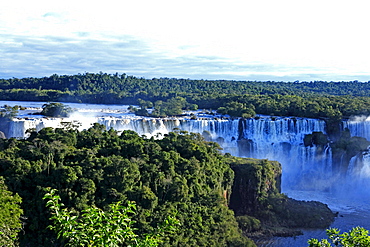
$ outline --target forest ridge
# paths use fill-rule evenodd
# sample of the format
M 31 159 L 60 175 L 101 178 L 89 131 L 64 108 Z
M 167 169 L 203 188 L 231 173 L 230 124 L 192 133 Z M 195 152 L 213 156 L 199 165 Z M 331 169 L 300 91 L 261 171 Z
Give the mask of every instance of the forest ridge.
M 168 78 L 156 78 L 150 79 L 140 78 L 123 74 L 110 74 L 102 73 L 89 73 L 74 75 L 53 75 L 49 77 L 38 78 L 8 79 L 0 79 L 0 100 L 51 101 L 56 101 L 111 104 L 140 104 L 140 102 L 151 102 L 166 101 L 178 97 L 185 99 L 188 104 L 194 104 L 203 109 L 221 109 L 221 113 L 235 113 L 230 115 L 242 115 L 246 111 L 250 117 L 253 113 L 260 114 L 282 116 L 290 116 L 338 119 L 355 115 L 370 115 L 370 83 L 354 81 L 344 82 L 328 82 L 324 81 L 302 82 L 246 81 L 214 80 L 199 80 Z

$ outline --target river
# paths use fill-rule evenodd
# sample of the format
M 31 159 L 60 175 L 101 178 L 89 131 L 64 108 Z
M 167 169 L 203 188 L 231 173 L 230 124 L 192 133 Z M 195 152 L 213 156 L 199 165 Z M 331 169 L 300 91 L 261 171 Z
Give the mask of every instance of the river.
M 337 228 L 341 230 L 341 232 L 347 231 L 355 227 L 360 226 L 370 230 L 370 205 L 368 200 L 361 200 L 360 196 L 353 197 L 345 193 L 341 194 L 327 192 L 309 191 L 287 190 L 282 192 L 288 195 L 288 196 L 298 200 L 313 200 L 322 202 L 328 205 L 333 212 L 338 212 L 338 216 L 330 227 L 333 228 Z M 325 229 L 301 229 L 304 234 L 294 237 L 276 237 L 269 239 L 263 239 L 256 241 L 258 247 L 308 247 L 307 241 L 311 238 L 315 238 L 320 239 L 327 238 Z

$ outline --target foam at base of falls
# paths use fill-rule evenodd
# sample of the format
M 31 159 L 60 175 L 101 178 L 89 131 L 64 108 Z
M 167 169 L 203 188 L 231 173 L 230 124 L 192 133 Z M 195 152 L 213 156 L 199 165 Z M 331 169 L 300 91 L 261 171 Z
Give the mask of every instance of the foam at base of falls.
M 364 196 L 367 196 L 370 200 L 370 190 L 369 192 L 368 187 L 370 184 L 370 155 L 369 150 L 351 158 L 348 168 L 346 176 L 347 182 L 348 180 L 349 188 L 354 193 L 360 193 Z

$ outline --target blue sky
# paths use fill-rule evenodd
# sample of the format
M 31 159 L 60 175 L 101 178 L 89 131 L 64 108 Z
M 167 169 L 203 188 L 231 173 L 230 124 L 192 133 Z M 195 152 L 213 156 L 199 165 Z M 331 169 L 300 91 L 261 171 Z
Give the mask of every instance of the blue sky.
M 124 73 L 144 78 L 167 77 L 202 79 L 258 80 L 292 81 L 299 80 L 304 81 L 325 80 L 330 81 L 353 80 L 370 81 L 370 56 L 367 13 L 368 5 L 366 1 L 352 1 L 314 0 L 310 1 L 290 0 L 263 0 L 257 1 L 241 0 L 218 1 L 198 0 L 178 1 L 174 0 L 96 1 L 42 1 L 13 0 L 1 4 L 0 13 L 0 78 L 42 77 L 54 74 L 73 74 L 89 72 Z

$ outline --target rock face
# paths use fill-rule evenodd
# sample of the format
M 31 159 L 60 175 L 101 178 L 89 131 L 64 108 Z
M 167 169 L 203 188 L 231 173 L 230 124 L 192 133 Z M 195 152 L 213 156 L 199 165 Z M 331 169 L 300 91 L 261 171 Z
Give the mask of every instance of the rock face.
M 5 134 L 1 131 L 0 132 L 0 139 L 5 139 L 6 138 Z
M 234 157 L 230 163 L 235 175 L 231 197 L 230 195 L 229 207 L 234 210 L 236 216 L 248 215 L 260 220 L 262 225 L 266 228 L 272 227 L 299 228 L 328 228 L 336 215 L 329 209 L 327 205 L 319 202 L 309 201 L 298 201 L 290 198 L 280 193 L 281 179 L 281 166 L 278 162 L 274 161 L 239 158 Z
M 235 171 L 235 176 L 229 205 L 231 209 L 233 209 L 236 215 L 252 215 L 261 210 L 261 209 L 271 195 L 279 194 L 281 185 L 281 174 L 282 170 L 281 166 L 278 162 L 274 161 L 240 158 L 234 158 L 234 160 L 231 164 L 231 168 Z
M 271 222 L 272 224 L 275 219 L 277 225 L 278 224 L 285 227 L 296 228 L 328 228 L 333 221 L 335 214 L 329 209 L 327 205 L 320 202 L 314 201 L 299 201 L 291 198 L 287 198 L 284 200 L 278 199 L 274 199 L 270 201 L 273 207 L 271 211 L 274 212 L 275 216 Z
M 351 158 L 367 150 L 370 145 L 370 143 L 367 139 L 362 137 L 352 136 L 350 132 L 347 128 L 346 130 L 342 132 L 341 137 L 337 141 L 332 144 L 333 156 L 333 169 L 341 174 L 345 174 L 347 172 L 349 163 Z

